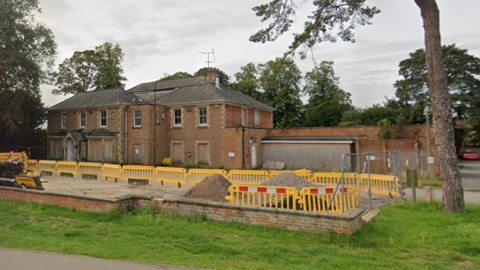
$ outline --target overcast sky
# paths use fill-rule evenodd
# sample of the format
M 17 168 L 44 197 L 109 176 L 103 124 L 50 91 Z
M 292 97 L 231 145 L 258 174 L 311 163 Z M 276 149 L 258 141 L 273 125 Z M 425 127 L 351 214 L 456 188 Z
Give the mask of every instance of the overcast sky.
M 215 50 L 217 63 L 212 64 L 232 76 L 243 66 L 250 62 L 263 63 L 282 55 L 292 40 L 291 32 L 286 34 L 275 42 L 260 44 L 249 42 L 249 36 L 265 26 L 254 14 L 251 7 L 268 1 L 239 0 L 226 0 L 191 1 L 183 0 L 144 0 L 140 1 L 124 0 L 41 0 L 42 13 L 37 16 L 37 21 L 43 22 L 53 31 L 58 47 L 57 65 L 77 51 L 92 49 L 106 41 L 120 44 L 125 54 L 123 66 L 127 80 L 126 85 L 128 89 L 141 83 L 159 79 L 165 73 L 171 74 L 178 71 L 194 72 L 205 65 L 206 56 L 197 52 Z M 321 44 L 315 52 L 316 61 L 332 60 L 343 89 L 351 93 L 354 105 L 362 107 L 382 102 L 385 96 L 394 97 L 393 83 L 398 79 L 398 63 L 418 48 L 424 47 L 423 27 L 419 10 L 412 0 L 368 0 L 369 4 L 378 7 L 382 12 L 374 17 L 372 25 L 357 28 L 355 44 L 341 42 Z M 456 43 L 460 47 L 468 49 L 470 54 L 480 57 L 480 0 L 437 0 L 441 13 L 442 44 Z M 67 97 L 51 95 L 52 86 L 42 86 L 43 100 L 48 107 L 63 100 Z M 296 30 L 302 27 L 304 16 L 310 11 L 308 0 L 298 10 Z M 313 68 L 313 61 L 295 59 L 303 74 Z

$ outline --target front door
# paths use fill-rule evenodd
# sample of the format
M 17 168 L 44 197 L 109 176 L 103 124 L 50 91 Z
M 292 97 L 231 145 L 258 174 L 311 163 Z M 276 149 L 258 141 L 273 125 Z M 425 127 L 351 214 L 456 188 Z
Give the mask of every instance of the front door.
M 68 139 L 67 140 L 67 161 L 74 161 L 75 159 L 75 152 L 74 143 L 72 139 L 70 138 Z
M 142 157 L 141 159 L 142 149 L 141 144 L 134 144 L 133 147 L 134 152 L 134 156 L 133 163 L 138 164 L 142 164 Z

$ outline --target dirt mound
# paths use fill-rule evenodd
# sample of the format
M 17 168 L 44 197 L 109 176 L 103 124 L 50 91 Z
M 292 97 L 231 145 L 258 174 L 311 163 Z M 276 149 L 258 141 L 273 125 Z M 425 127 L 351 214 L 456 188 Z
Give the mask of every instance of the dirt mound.
M 228 194 L 228 188 L 232 185 L 229 181 L 220 174 L 213 174 L 203 179 L 200 183 L 199 183 L 183 195 L 184 198 L 195 199 L 199 199 L 217 202 L 226 202 L 225 198 Z
M 309 182 L 303 178 L 294 174 L 290 172 L 286 172 L 275 176 L 264 182 L 259 185 L 262 186 L 270 186 L 275 187 L 273 186 L 282 187 L 292 187 L 298 190 L 299 192 L 302 188 L 315 187 L 317 186 Z

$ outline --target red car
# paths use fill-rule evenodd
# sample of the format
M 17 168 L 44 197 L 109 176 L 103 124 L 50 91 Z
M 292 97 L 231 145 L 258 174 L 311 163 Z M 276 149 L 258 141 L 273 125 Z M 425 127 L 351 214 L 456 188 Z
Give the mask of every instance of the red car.
M 467 160 L 479 160 L 479 157 L 477 153 L 476 153 L 471 150 L 465 150 L 463 154 L 462 155 L 462 159 Z

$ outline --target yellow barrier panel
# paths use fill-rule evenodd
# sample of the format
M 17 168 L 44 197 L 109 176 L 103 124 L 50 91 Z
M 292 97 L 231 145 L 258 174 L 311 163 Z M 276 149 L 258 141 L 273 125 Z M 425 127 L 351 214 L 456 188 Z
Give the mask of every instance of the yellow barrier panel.
M 18 158 L 20 162 L 25 163 L 28 158 L 25 152 L 15 152 L 11 151 L 13 152 L 0 153 L 0 162 L 5 162 L 9 160 L 14 158 Z
M 399 187 L 400 187 L 399 178 L 392 175 L 386 175 L 370 174 L 370 185 L 372 193 L 388 195 L 395 196 L 400 196 Z M 360 178 L 362 180 L 359 184 L 362 190 L 367 191 L 369 186 L 368 184 L 369 178 L 368 174 L 362 174 Z
M 329 173 L 317 172 L 319 173 L 315 173 L 311 179 L 311 182 L 315 183 L 319 185 L 328 187 L 335 186 L 340 182 L 342 175 L 342 173 Z M 357 183 L 358 175 L 357 173 L 345 173 L 344 176 L 344 187 L 353 187 L 357 188 L 358 187 Z
M 39 160 L 38 165 L 38 171 L 42 173 L 42 174 L 51 175 L 56 172 L 57 165 L 57 161 L 43 160 Z
M 78 174 L 82 176 L 82 178 L 84 178 L 88 176 L 95 176 L 95 178 L 96 178 L 102 175 L 103 167 L 104 166 L 100 163 L 80 162 L 78 164 Z
M 156 167 L 156 181 L 158 182 L 165 183 L 173 183 L 178 185 L 178 187 L 181 187 L 181 184 L 186 184 L 186 170 L 183 168 L 174 168 L 160 167 Z
M 238 185 L 233 185 L 229 187 L 229 195 L 224 198 L 232 204 L 245 206 L 262 207 L 269 207 L 285 209 L 296 209 L 298 194 L 295 188 L 281 187 L 267 187 L 255 186 L 257 187 Z
M 228 180 L 234 185 L 244 185 L 257 186 L 269 179 L 269 174 L 267 171 L 257 170 L 230 170 L 228 174 Z
M 30 172 L 37 172 L 38 168 L 38 161 L 36 160 L 26 160 L 25 165 L 25 171 Z
M 297 202 L 302 206 L 302 210 L 309 211 L 326 213 L 341 214 L 350 209 L 356 208 L 359 204 L 358 198 L 358 194 L 355 188 L 339 188 L 335 194 L 335 188 L 303 188 L 300 193 L 300 200 Z
M 57 164 L 57 171 L 61 176 L 68 175 L 73 175 L 77 174 L 77 170 L 78 166 L 77 162 L 67 161 L 58 161 Z
M 281 171 L 271 170 L 273 171 L 269 171 L 269 178 L 271 178 L 277 175 L 288 172 L 292 173 L 298 176 L 303 178 L 308 181 L 310 181 L 312 176 L 311 171 L 307 170 L 289 171 Z
M 225 177 L 226 176 L 226 172 L 225 170 L 215 169 L 190 169 L 186 177 L 187 180 L 188 178 L 188 183 L 191 185 L 195 185 L 205 178 L 206 177 L 213 174 L 219 174 Z
M 123 174 L 122 178 L 123 180 L 136 179 L 146 180 L 150 181 L 154 181 L 155 175 L 155 168 L 152 166 L 144 166 L 128 165 L 124 165 L 122 168 L 122 174 Z
M 111 178 L 115 179 L 115 181 L 119 180 L 121 177 L 122 169 L 121 165 L 111 164 L 104 164 L 103 167 L 103 175 L 107 180 L 107 178 Z

